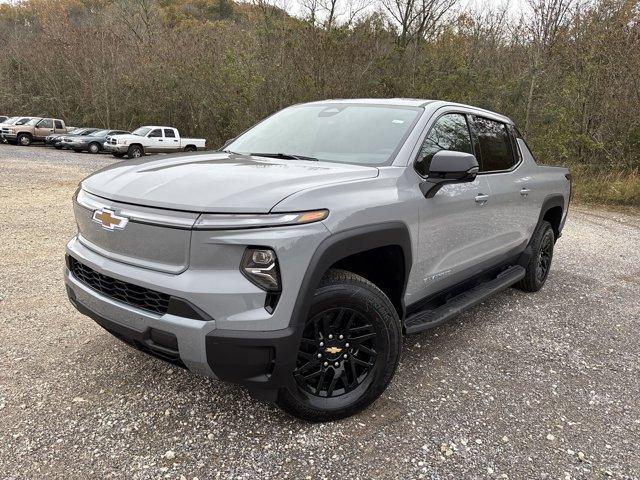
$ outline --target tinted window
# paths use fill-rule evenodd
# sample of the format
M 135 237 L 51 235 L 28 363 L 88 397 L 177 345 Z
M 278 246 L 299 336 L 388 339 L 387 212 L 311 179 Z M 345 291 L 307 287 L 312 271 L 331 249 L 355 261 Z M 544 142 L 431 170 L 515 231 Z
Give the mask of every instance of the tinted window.
M 514 157 L 508 132 L 505 124 L 480 117 L 473 116 L 475 130 L 478 140 L 481 156 L 480 171 L 494 171 L 507 170 L 514 166 L 516 162 Z
M 37 124 L 37 128 L 53 128 L 53 120 L 49 119 L 43 119 L 42 121 Z
M 58 129 L 63 129 L 63 123 L 59 120 L 55 120 L 55 128 Z
M 149 138 L 156 137 L 162 137 L 162 133 L 161 129 L 156 129 L 150 132 L 148 136 Z
M 469 131 L 465 116 L 462 114 L 446 114 L 439 118 L 431 128 L 421 147 L 418 161 L 416 163 L 416 169 L 421 175 L 426 176 L 433 156 L 440 150 L 448 150 L 469 153 L 473 153 Z
M 168 137 L 175 138 L 175 134 L 173 129 L 164 129 L 164 133 L 165 137 Z

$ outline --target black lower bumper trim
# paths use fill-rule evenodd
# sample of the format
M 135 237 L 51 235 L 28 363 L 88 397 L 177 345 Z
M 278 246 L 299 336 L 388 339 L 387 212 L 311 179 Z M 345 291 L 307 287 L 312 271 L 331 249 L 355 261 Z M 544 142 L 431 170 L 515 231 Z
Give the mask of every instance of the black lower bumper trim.
M 70 301 L 79 312 L 89 317 L 106 330 L 117 338 L 138 350 L 183 368 L 187 368 L 180 358 L 177 339 L 175 335 L 171 333 L 149 327 L 143 330 L 138 330 L 107 319 L 78 301 L 73 290 L 67 286 L 67 293 Z

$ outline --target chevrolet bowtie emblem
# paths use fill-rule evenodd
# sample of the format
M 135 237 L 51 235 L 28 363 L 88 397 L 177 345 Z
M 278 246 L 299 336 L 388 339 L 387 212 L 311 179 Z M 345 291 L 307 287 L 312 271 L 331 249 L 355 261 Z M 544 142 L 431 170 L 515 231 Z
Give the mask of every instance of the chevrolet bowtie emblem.
M 127 224 L 129 220 L 125 217 L 117 216 L 114 211 L 104 208 L 94 211 L 92 218 L 94 222 L 98 223 L 104 228 L 109 230 L 120 229 L 124 229 Z
M 338 347 L 332 346 L 334 347 L 329 347 L 325 349 L 325 352 L 330 354 L 333 355 L 340 353 L 342 350 L 343 349 Z

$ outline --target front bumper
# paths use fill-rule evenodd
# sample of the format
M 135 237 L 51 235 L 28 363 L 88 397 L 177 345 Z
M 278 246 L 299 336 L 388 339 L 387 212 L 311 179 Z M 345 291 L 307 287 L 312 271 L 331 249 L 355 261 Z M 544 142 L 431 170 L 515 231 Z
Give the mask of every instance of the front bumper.
M 206 376 L 245 385 L 254 397 L 274 401 L 278 390 L 291 381 L 303 323 L 292 320 L 299 289 L 316 246 L 330 234 L 322 223 L 297 228 L 264 229 L 222 233 L 196 232 L 208 236 L 215 248 L 207 251 L 226 257 L 228 253 L 244 250 L 235 243 L 246 245 L 266 245 L 276 250 L 282 272 L 283 292 L 272 314 L 265 309 L 265 293 L 246 279 L 239 270 L 239 264 L 232 270 L 224 257 L 225 266 L 216 265 L 216 270 L 189 269 L 174 275 L 125 264 L 105 257 L 88 248 L 76 236 L 67 246 L 67 254 L 100 274 L 184 300 L 207 315 L 205 319 L 186 318 L 177 311 L 160 315 L 131 306 L 95 290 L 65 269 L 65 283 L 70 301 L 78 310 L 121 339 L 145 352 Z M 192 259 L 192 264 L 201 265 L 200 259 Z M 197 255 L 202 246 L 193 249 Z M 229 250 L 219 245 L 227 243 Z
M 108 152 L 117 153 L 126 153 L 128 150 L 128 145 L 122 145 L 106 143 L 106 141 L 103 145 L 104 150 Z

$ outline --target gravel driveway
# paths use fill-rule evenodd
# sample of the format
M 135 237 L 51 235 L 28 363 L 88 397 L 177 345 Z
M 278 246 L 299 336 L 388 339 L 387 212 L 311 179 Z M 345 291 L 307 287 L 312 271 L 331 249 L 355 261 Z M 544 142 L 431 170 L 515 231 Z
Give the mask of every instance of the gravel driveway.
M 406 339 L 400 368 L 389 389 L 372 407 L 358 416 L 333 424 L 311 425 L 290 418 L 272 406 L 251 400 L 241 388 L 202 378 L 129 349 L 73 309 L 66 298 L 62 278 L 64 244 L 75 232 L 70 199 L 81 177 L 113 161 L 112 157 L 0 145 L 0 478 L 314 478 L 458 479 L 463 478 L 640 478 L 640 342 L 640 216 L 572 206 L 563 238 L 558 242 L 554 265 L 545 289 L 535 295 L 509 289 L 459 317 L 452 324 Z

